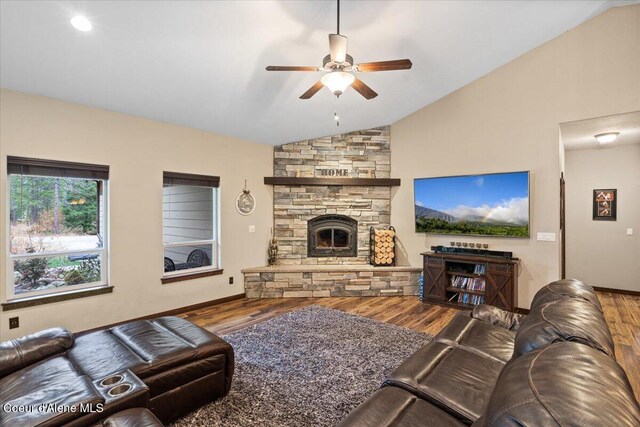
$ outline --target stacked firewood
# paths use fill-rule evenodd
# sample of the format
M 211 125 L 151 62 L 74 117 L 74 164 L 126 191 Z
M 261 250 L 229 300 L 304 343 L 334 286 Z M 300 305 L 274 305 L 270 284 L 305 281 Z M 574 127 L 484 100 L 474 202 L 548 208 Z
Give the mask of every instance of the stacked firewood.
M 395 232 L 392 228 L 385 230 L 374 230 L 373 255 L 373 260 L 375 265 L 389 265 L 393 264 L 395 253 L 395 240 L 394 242 Z

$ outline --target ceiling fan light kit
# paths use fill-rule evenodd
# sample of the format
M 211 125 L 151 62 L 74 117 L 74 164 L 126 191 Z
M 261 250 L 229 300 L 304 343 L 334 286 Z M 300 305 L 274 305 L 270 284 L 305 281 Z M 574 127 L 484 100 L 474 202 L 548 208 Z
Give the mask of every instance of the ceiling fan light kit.
M 340 0 L 337 0 L 337 29 L 336 34 L 329 34 L 329 40 L 330 54 L 325 56 L 321 68 L 310 66 L 267 66 L 266 71 L 327 71 L 325 75 L 302 95 L 299 99 L 309 99 L 325 86 L 337 97 L 343 94 L 350 85 L 367 100 L 375 98 L 378 94 L 355 76 L 353 72 L 368 72 L 402 70 L 412 69 L 412 62 L 408 59 L 394 60 L 355 64 L 353 58 L 347 54 L 348 38 L 340 34 Z
M 334 71 L 324 75 L 321 79 L 321 83 L 325 86 L 338 98 L 354 81 L 356 77 L 352 74 L 347 72 L 341 71 Z

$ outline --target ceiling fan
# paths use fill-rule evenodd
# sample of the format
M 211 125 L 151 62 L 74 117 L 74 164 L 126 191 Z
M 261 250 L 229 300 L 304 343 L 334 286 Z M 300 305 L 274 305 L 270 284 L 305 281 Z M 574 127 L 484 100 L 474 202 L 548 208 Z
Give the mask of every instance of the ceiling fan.
M 330 54 L 324 57 L 322 67 L 308 66 L 267 66 L 266 71 L 327 71 L 320 80 L 299 97 L 302 99 L 309 99 L 325 86 L 338 98 L 350 85 L 367 100 L 374 98 L 379 95 L 354 75 L 354 72 L 368 72 L 402 70 L 412 68 L 412 63 L 409 59 L 405 59 L 354 64 L 353 57 L 347 54 L 347 37 L 340 34 L 340 0 L 337 0 L 337 34 L 329 34 Z

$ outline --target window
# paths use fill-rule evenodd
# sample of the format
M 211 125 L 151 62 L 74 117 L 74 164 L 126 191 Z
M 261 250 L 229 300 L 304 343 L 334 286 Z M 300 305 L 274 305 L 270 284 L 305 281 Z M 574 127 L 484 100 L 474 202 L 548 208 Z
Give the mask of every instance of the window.
M 98 286 L 107 284 L 107 203 L 108 166 L 93 165 L 12 157 L 8 157 L 9 237 L 8 284 L 7 300 L 25 297 L 44 295 Z
M 219 177 L 206 176 L 168 172 L 164 172 L 163 183 L 163 232 L 164 254 L 164 275 L 163 282 L 172 281 L 171 278 L 196 275 L 203 275 L 209 272 L 216 272 L 220 270 L 220 254 L 218 198 Z

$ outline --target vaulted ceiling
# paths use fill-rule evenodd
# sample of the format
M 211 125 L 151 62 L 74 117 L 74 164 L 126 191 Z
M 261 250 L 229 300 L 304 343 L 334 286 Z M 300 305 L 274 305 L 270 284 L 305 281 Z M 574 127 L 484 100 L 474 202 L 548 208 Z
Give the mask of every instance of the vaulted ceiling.
M 413 70 L 359 74 L 360 78 L 380 94 L 369 102 L 349 88 L 338 101 L 326 88 L 307 101 L 298 97 L 321 78 L 321 73 L 280 73 L 264 71 L 267 65 L 319 65 L 328 51 L 327 34 L 335 32 L 335 0 L 304 1 L 263 1 L 41 1 L 0 3 L 0 86 L 7 88 L 265 143 L 276 144 L 393 123 L 596 15 L 623 1 L 342 1 L 341 33 L 349 37 L 349 52 L 357 62 L 411 58 Z M 79 32 L 68 23 L 75 14 L 85 15 L 93 24 L 92 32 Z M 332 115 L 337 107 L 341 120 L 337 129 Z

